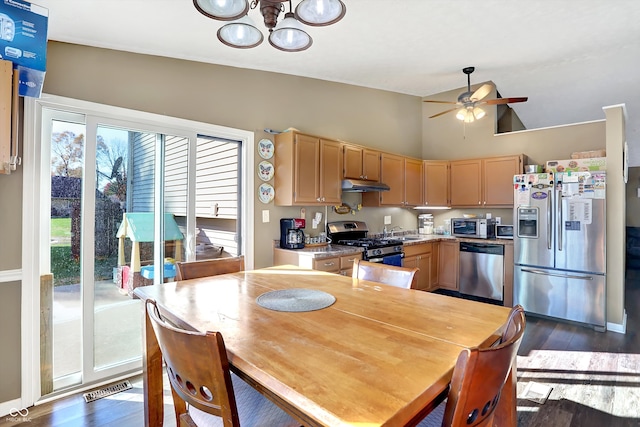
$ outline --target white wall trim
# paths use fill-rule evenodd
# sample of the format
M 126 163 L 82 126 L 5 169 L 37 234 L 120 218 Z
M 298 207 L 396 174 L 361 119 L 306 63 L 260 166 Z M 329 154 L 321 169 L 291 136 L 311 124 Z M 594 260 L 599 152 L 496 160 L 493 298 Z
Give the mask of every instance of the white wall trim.
M 624 334 L 626 334 L 627 316 L 626 308 L 624 311 L 623 320 L 622 324 L 613 323 L 611 322 L 607 322 L 607 330 L 613 332 Z
M 21 269 L 17 269 L 15 270 L 10 270 L 0 271 L 0 283 L 7 282 L 21 281 L 22 279 L 22 271 Z
M 29 420 L 28 419 L 28 414 L 24 417 L 21 415 L 12 416 L 10 413 L 16 410 L 25 410 L 21 403 L 21 399 L 16 399 L 9 401 L 0 403 L 0 417 L 1 415 L 0 421 L 13 422 L 17 423 Z M 17 418 L 19 419 L 12 419 Z

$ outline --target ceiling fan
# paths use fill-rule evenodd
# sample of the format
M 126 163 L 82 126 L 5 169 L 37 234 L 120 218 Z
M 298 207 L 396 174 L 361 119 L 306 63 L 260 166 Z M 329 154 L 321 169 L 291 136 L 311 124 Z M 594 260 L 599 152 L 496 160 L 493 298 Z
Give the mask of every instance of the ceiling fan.
M 425 100 L 424 102 L 447 104 L 453 104 L 455 107 L 436 114 L 429 117 L 434 118 L 457 110 L 456 118 L 466 123 L 470 123 L 485 116 L 485 111 L 478 106 L 483 105 L 492 105 L 514 103 L 527 101 L 529 97 L 498 98 L 494 99 L 482 100 L 491 92 L 492 86 L 489 84 L 484 84 L 479 89 L 472 93 L 470 82 L 470 74 L 474 72 L 475 67 L 467 67 L 462 70 L 467 76 L 468 83 L 466 92 L 461 93 L 458 98 L 457 102 L 432 100 Z

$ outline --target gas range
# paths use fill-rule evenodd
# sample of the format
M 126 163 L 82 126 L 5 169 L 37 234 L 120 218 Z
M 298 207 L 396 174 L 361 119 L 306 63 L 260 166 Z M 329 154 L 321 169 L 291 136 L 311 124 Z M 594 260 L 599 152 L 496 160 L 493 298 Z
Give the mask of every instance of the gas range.
M 404 257 L 402 240 L 391 238 L 375 238 L 367 237 L 368 229 L 365 223 L 361 221 L 339 221 L 327 223 L 327 232 L 328 236 L 334 244 L 360 247 L 364 248 L 363 259 L 372 262 L 384 262 L 385 257 L 399 256 Z

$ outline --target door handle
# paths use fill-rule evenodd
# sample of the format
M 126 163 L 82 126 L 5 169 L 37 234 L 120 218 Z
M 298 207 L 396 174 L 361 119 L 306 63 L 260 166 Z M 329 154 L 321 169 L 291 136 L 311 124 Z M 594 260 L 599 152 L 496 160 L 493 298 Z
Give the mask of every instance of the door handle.
M 562 199 L 563 201 L 561 189 L 559 192 L 558 190 L 558 221 L 558 251 L 562 251 L 563 245 L 563 233 L 562 226 L 563 222 L 562 213 Z
M 552 230 L 553 226 L 552 221 L 552 217 L 551 192 L 552 191 L 548 190 L 547 199 L 548 199 L 547 208 L 547 245 L 549 250 L 553 249 L 552 248 L 551 240 L 552 234 Z
M 593 276 L 587 276 L 571 275 L 567 274 L 567 275 L 556 273 L 552 273 L 541 270 L 524 269 L 524 268 L 520 271 L 524 272 L 549 276 L 565 278 L 571 279 L 588 280 L 593 280 Z

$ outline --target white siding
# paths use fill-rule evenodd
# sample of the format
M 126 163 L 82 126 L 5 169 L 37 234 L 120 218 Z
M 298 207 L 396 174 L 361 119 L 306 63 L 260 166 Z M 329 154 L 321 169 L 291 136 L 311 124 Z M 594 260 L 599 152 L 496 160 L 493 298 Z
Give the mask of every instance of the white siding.
M 133 149 L 132 164 L 130 168 L 132 172 L 131 183 L 131 199 L 130 212 L 153 212 L 154 200 L 154 167 L 156 135 L 152 134 L 130 132 L 131 139 Z

